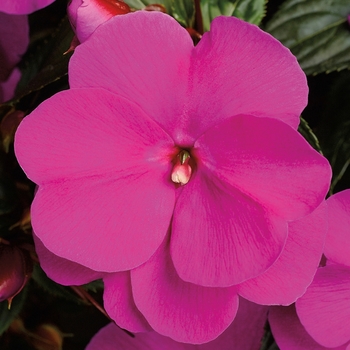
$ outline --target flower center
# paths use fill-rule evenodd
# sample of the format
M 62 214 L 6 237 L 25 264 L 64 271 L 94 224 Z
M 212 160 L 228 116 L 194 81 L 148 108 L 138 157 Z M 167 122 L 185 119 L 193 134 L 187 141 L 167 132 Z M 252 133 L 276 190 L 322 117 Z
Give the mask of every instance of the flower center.
M 189 152 L 185 150 L 181 150 L 176 157 L 174 166 L 171 175 L 171 179 L 174 183 L 182 185 L 184 185 L 188 183 L 191 177 L 192 171 L 191 165 L 189 163 L 191 156 Z

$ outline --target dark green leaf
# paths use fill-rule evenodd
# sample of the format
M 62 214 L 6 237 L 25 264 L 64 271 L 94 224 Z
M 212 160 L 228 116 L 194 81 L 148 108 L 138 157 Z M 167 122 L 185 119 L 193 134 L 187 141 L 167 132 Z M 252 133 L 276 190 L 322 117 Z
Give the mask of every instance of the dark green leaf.
M 71 292 L 70 292 L 68 288 L 58 284 L 48 278 L 44 271 L 43 271 L 39 265 L 35 265 L 34 268 L 32 276 L 33 280 L 41 287 L 46 291 L 50 293 L 51 295 L 63 298 L 67 300 L 72 301 L 78 303 L 82 303 L 81 299 Z
M 308 142 L 312 147 L 320 153 L 323 154 L 321 149 L 319 141 L 317 137 L 312 130 L 306 121 L 301 117 L 300 122 L 300 124 L 298 130 Z
M 48 38 L 39 44 L 35 51 L 30 56 L 24 64 L 24 68 L 22 70 L 22 77 L 17 90 L 17 96 L 20 96 L 19 99 L 26 95 L 27 95 L 34 91 L 37 91 L 67 75 L 68 69 L 68 62 L 71 54 L 63 55 L 69 48 L 74 35 L 69 22 L 67 18 L 65 18 L 55 32 Z
M 104 287 L 103 281 L 101 279 L 99 280 L 93 281 L 87 284 L 83 285 L 84 289 L 88 290 L 86 291 L 91 291 L 96 293 L 98 290 L 102 290 Z
M 8 302 L 4 301 L 0 303 L 0 335 L 6 331 L 15 317 L 19 314 L 22 309 L 23 306 L 26 299 L 27 292 L 27 288 L 24 288 L 21 293 L 14 297 L 12 301 L 11 307 L 12 308 L 8 309 Z
M 204 27 L 205 31 L 209 31 L 211 21 L 216 17 L 220 15 L 231 16 L 237 17 L 254 24 L 260 24 L 261 21 L 265 14 L 265 10 L 266 0 L 201 0 L 201 5 L 203 20 Z
M 266 30 L 288 47 L 296 56 L 303 70 L 308 74 L 316 74 L 322 72 L 329 72 L 346 68 L 350 68 L 350 32 L 347 17 L 350 12 L 350 2 L 346 0 L 287 0 L 271 20 L 267 23 Z
M 194 23 L 195 15 L 195 9 L 193 0 L 172 0 L 172 14 L 175 19 L 182 25 L 187 28 L 192 28 Z
M 172 4 L 173 0 L 156 0 L 158 1 L 150 0 L 125 0 L 124 2 L 130 6 L 132 8 L 138 10 L 140 10 L 144 8 L 149 5 L 155 4 L 159 4 L 164 6 L 166 9 L 168 14 L 172 15 Z

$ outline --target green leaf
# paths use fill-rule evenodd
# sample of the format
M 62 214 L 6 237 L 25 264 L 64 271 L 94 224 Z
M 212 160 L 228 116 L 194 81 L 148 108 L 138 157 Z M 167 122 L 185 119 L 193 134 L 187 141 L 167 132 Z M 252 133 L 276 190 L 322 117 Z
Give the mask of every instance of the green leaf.
M 201 0 L 201 6 L 204 28 L 205 32 L 209 30 L 211 21 L 216 17 L 221 15 L 228 16 L 234 16 L 244 20 L 251 23 L 259 25 L 261 21 L 265 14 L 267 0 Z
M 0 335 L 4 333 L 8 328 L 15 317 L 17 317 L 21 310 L 24 305 L 24 303 L 26 299 L 27 292 L 27 288 L 24 288 L 21 293 L 20 293 L 13 298 L 12 302 L 11 307 L 12 308 L 8 309 L 8 302 L 4 301 L 0 303 Z
M 66 299 L 66 300 L 74 302 L 79 304 L 83 302 L 82 301 L 81 299 L 71 292 L 70 292 L 68 288 L 60 285 L 49 279 L 45 273 L 41 268 L 39 265 L 34 265 L 34 267 L 32 277 L 35 282 L 42 288 L 49 293 L 54 296 Z
M 158 1 L 150 0 L 125 0 L 124 2 L 130 6 L 132 8 L 138 10 L 140 10 L 144 8 L 149 5 L 155 4 L 159 4 L 164 6 L 166 9 L 168 14 L 172 15 L 172 4 L 173 0 L 156 0 Z
M 317 74 L 323 72 L 329 72 L 346 68 L 350 68 L 350 31 L 347 17 L 350 12 L 350 2 L 346 0 L 287 0 L 276 14 L 266 25 L 266 30 L 279 40 L 290 49 L 297 58 L 301 66 L 306 74 Z
M 68 64 L 71 54 L 63 55 L 69 48 L 74 35 L 69 22 L 67 18 L 65 18 L 55 32 L 48 38 L 41 42 L 30 56 L 24 63 L 24 67 L 22 70 L 22 76 L 17 89 L 18 100 L 31 93 L 32 92 L 37 91 L 67 75 L 68 71 Z
M 96 280 L 82 286 L 88 291 L 96 292 L 103 289 L 104 287 L 103 280 L 102 279 Z
M 175 19 L 182 25 L 187 28 L 192 28 L 194 23 L 195 15 L 195 10 L 194 1 L 192 0 L 173 0 L 172 3 L 172 14 Z
M 308 142 L 311 146 L 321 154 L 323 154 L 322 150 L 321 149 L 319 141 L 317 137 L 312 130 L 306 121 L 301 116 L 300 120 L 300 124 L 298 130 Z

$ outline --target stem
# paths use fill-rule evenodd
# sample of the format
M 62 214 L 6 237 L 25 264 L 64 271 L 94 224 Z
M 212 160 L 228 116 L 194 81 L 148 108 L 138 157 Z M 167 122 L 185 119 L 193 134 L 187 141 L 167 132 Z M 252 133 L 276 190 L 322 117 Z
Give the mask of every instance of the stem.
M 200 4 L 200 0 L 194 0 L 195 10 L 195 27 L 196 31 L 202 35 L 204 32 L 203 22 L 201 9 Z

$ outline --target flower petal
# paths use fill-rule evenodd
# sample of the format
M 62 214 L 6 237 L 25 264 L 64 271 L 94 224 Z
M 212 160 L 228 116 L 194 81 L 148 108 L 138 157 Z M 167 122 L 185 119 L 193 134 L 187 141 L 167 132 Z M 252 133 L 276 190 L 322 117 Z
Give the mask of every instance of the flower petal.
M 162 183 L 163 177 L 146 171 L 144 174 L 130 175 L 124 177 L 104 179 L 89 178 L 51 183 L 45 186 L 40 186 L 32 204 L 32 224 L 37 236 L 52 253 L 97 271 L 114 272 L 131 269 L 145 262 L 152 255 L 162 242 L 168 229 L 174 205 L 174 195 L 173 190 Z
M 195 48 L 191 59 L 190 76 L 188 116 L 192 135 L 196 138 L 210 127 L 234 115 L 245 114 L 275 118 L 280 119 L 294 128 L 298 127 L 300 114 L 307 103 L 308 88 L 305 75 L 301 69 L 296 59 L 287 48 L 269 34 L 264 32 L 256 26 L 233 17 L 225 17 L 221 16 L 214 19 L 211 24 L 210 32 L 205 33 L 199 43 Z
M 300 322 L 295 311 L 295 304 L 288 307 L 271 307 L 269 313 L 269 321 L 272 333 L 277 344 L 281 350 L 330 350 L 329 347 L 325 347 L 317 343 L 306 331 Z M 346 346 L 339 346 L 341 347 L 332 348 L 331 350 L 346 350 Z
M 288 305 L 292 303 L 299 297 L 303 295 L 312 281 L 315 274 L 323 252 L 324 241 L 327 231 L 327 208 L 325 202 L 311 214 L 301 219 L 289 223 L 288 236 L 285 246 L 281 254 L 275 263 L 266 271 L 257 277 L 242 283 L 238 287 L 239 294 L 245 298 L 260 304 L 271 305 Z
M 19 15 L 22 14 L 29 14 L 47 6 L 55 1 L 56 0 L 1 0 L 0 7 L 0 11 L 6 13 Z
M 182 280 L 209 287 L 227 287 L 256 276 L 266 270 L 278 257 L 284 245 L 287 234 L 287 224 L 265 210 L 261 205 L 232 187 L 228 187 L 214 176 L 204 171 L 198 170 L 189 183 L 184 186 L 175 206 L 171 236 L 171 255 L 177 272 Z
M 68 286 L 69 285 L 82 285 L 101 278 L 105 275 L 103 273 L 86 268 L 86 267 L 73 262 L 55 255 L 49 251 L 35 234 L 33 234 L 33 239 L 34 237 L 36 251 L 39 257 L 40 265 L 45 272 L 49 278 L 60 284 Z
M 153 329 L 163 335 L 168 336 L 177 341 L 189 343 L 203 343 L 208 342 L 216 338 L 228 327 L 235 317 L 238 307 L 238 299 L 235 288 L 211 288 L 203 287 L 182 281 L 177 275 L 170 258 L 168 248 L 162 245 L 149 261 L 131 272 L 131 281 L 135 304 L 145 317 Z
M 128 330 L 132 332 L 146 332 L 152 330 L 145 318 L 137 308 L 133 299 L 130 277 L 130 272 L 120 272 L 122 273 L 117 273 L 106 275 L 104 279 L 104 284 L 105 288 L 103 297 L 105 310 L 116 323 L 120 327 Z
M 153 118 L 172 136 L 179 123 L 179 119 L 184 108 L 186 89 L 188 78 L 189 58 L 194 45 L 188 32 L 169 16 L 159 12 L 136 11 L 137 12 L 115 17 L 100 26 L 90 38 L 76 48 L 69 65 L 70 87 L 102 87 L 136 102 L 147 114 Z
M 306 292 L 296 303 L 296 307 L 297 313 L 301 322 L 307 331 L 317 342 L 326 347 L 334 347 L 342 345 L 350 340 L 350 268 L 340 265 L 333 264 L 318 269 L 313 282 L 309 287 Z
M 1 62 L 0 69 L 0 81 L 2 82 L 8 79 L 13 69 L 19 62 L 22 56 L 25 52 L 29 43 L 29 31 L 28 16 L 20 15 L 10 15 L 0 12 L 0 62 Z M 0 10 L 1 12 L 1 4 L 0 6 Z M 13 0 L 11 0 L 12 4 Z
M 142 174 L 147 171 L 155 172 L 155 178 L 161 173 L 168 173 L 170 179 L 170 163 L 167 155 L 173 147 L 173 141 L 161 128 L 134 104 L 107 91 L 100 89 L 71 89 L 57 94 L 47 100 L 22 121 L 17 131 L 15 139 L 15 150 L 18 161 L 30 179 L 38 184 L 86 177 L 117 178 L 126 174 Z
M 267 209 L 289 221 L 295 220 L 312 212 L 324 199 L 329 187 L 331 175 L 331 169 L 327 160 L 313 149 L 298 133 L 284 123 L 270 118 L 258 118 L 251 116 L 241 115 L 232 118 L 210 129 L 197 140 L 194 147 L 194 153 L 197 159 L 216 176 L 262 204 Z
M 165 337 L 155 332 L 140 333 L 136 334 L 134 338 L 132 338 L 111 322 L 110 324 L 101 329 L 92 339 L 85 350 L 190 350 L 195 349 L 193 345 L 179 343 L 167 337 Z
M 327 202 L 329 213 L 329 232 L 326 238 L 325 248 L 324 252 L 328 259 L 340 264 L 350 266 L 350 244 L 343 244 L 350 241 L 350 190 L 345 190 L 330 197 Z
M 266 321 L 267 308 L 263 306 L 257 305 L 241 299 L 239 309 L 236 318 L 226 330 L 217 338 L 211 342 L 199 345 L 188 344 L 177 342 L 167 337 L 161 335 L 153 331 L 149 332 L 136 334 L 133 339 L 114 324 L 110 324 L 100 330 L 91 340 L 86 350 L 115 350 L 119 349 L 128 350 L 219 350 L 237 350 L 258 349 L 260 345 L 263 334 Z

